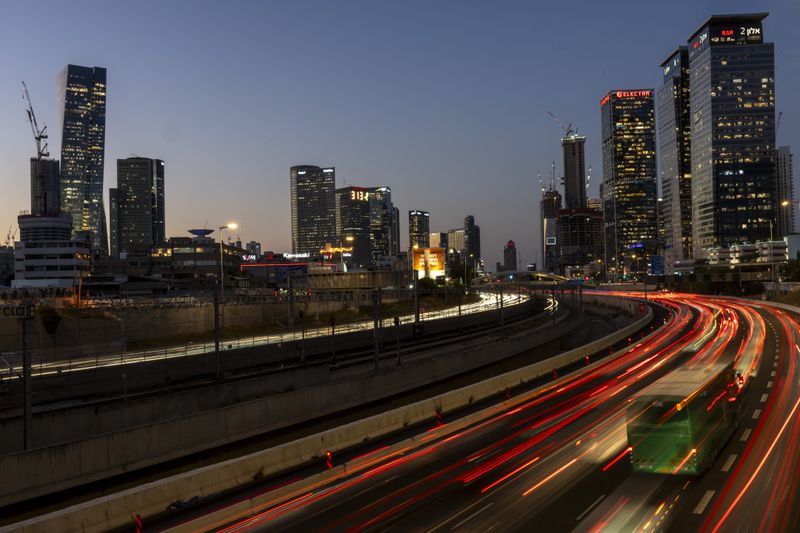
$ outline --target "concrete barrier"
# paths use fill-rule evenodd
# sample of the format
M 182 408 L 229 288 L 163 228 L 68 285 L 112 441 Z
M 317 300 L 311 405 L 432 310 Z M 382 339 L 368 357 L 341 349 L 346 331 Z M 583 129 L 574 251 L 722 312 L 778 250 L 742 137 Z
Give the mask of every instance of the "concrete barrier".
M 132 512 L 144 517 L 152 516 L 164 511 L 170 503 L 197 495 L 205 497 L 320 459 L 327 450 L 344 450 L 419 422 L 433 420 L 437 407 L 447 414 L 480 399 L 496 395 L 505 389 L 532 380 L 557 368 L 582 360 L 586 356 L 624 339 L 647 324 L 653 317 L 649 307 L 646 315 L 623 329 L 585 346 L 491 379 L 279 446 L 143 485 L 10 526 L 27 533 L 58 530 L 101 531 L 130 524 Z M 384 460 L 422 442 L 457 431 L 487 417 L 524 402 L 539 393 L 534 390 L 444 425 L 434 431 L 413 437 L 367 458 L 361 458 L 322 473 L 237 504 L 235 508 L 228 508 L 202 516 L 182 526 L 177 530 L 194 531 L 211 527 L 224 517 L 228 521 L 234 513 L 248 514 L 265 508 L 279 500 L 302 494 L 315 487 L 361 470 L 377 461 Z M 629 308 L 628 302 L 619 306 Z M 601 360 L 588 367 L 605 362 Z
M 379 400 L 438 381 L 525 351 L 558 338 L 577 326 L 578 320 L 568 320 L 569 315 L 561 315 L 554 325 L 549 324 L 513 335 L 496 344 L 486 339 L 440 348 L 425 359 L 399 367 L 386 368 L 314 386 L 229 405 L 225 407 L 117 431 L 107 434 L 7 455 L 0 457 L 0 470 L 5 478 L 0 485 L 0 506 L 48 494 L 206 450 L 294 424 Z

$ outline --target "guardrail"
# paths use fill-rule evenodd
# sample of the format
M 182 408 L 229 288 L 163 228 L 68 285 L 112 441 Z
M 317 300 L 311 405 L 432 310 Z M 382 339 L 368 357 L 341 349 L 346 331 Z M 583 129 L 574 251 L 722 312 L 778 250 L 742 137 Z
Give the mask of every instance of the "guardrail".
M 132 512 L 145 517 L 161 513 L 173 502 L 194 496 L 207 497 L 262 477 L 273 475 L 323 457 L 327 450 L 343 450 L 426 420 L 433 420 L 436 412 L 446 413 L 454 411 L 481 399 L 497 395 L 509 387 L 515 387 L 549 373 L 553 370 L 581 360 L 586 356 L 624 339 L 650 322 L 653 312 L 648 306 L 646 315 L 625 328 L 587 345 L 545 360 L 472 385 L 275 447 L 116 493 L 13 525 L 16 530 L 27 532 L 62 530 L 101 531 L 130 524 Z M 538 388 L 440 427 L 436 431 L 413 437 L 369 457 L 369 461 L 357 459 L 306 479 L 239 503 L 235 507 L 243 512 L 257 512 L 277 500 L 291 497 L 358 471 L 377 461 L 384 460 L 434 437 L 444 436 L 525 401 L 537 394 Z M 222 518 L 213 512 L 183 525 L 179 530 L 193 531 L 212 527 Z M 629 311 L 639 305 L 620 298 L 593 296 L 593 298 L 607 298 L 620 302 L 618 306 Z M 235 509 L 227 508 L 223 511 L 228 517 Z

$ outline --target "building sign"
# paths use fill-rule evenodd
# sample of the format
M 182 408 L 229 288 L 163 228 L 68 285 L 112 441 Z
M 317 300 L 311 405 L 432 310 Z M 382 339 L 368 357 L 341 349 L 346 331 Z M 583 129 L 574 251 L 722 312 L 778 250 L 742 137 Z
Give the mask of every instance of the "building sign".
M 0 316 L 11 318 L 32 318 L 35 307 L 31 304 L 7 304 L 5 305 L 0 305 Z
M 444 248 L 414 248 L 412 251 L 412 269 L 420 273 L 420 277 L 429 277 L 433 279 L 446 275 L 446 257 Z
M 711 28 L 709 40 L 711 45 L 728 44 L 740 44 L 759 43 L 763 42 L 762 26 L 758 25 L 736 26 L 723 26 Z
M 628 98 L 643 97 L 647 97 L 651 96 L 652 92 L 651 90 L 638 90 L 634 91 L 616 91 L 615 94 L 616 98 Z

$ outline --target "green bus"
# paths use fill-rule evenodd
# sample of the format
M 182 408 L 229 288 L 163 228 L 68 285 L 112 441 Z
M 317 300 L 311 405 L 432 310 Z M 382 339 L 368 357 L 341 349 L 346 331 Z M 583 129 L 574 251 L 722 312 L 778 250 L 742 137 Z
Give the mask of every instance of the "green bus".
M 634 471 L 654 473 L 698 475 L 709 467 L 737 427 L 739 385 L 733 366 L 729 364 L 714 364 L 704 367 L 689 368 L 682 367 L 643 390 L 632 399 L 627 410 L 627 432 L 631 460 Z

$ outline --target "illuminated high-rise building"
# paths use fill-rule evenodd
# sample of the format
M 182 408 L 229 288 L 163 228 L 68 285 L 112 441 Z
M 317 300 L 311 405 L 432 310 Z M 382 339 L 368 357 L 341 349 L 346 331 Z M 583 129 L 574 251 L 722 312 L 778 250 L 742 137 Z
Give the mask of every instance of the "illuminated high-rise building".
M 90 232 L 93 248 L 102 253 L 107 253 L 108 247 L 106 220 L 103 197 L 104 155 L 106 111 L 106 68 L 68 65 L 61 73 L 58 79 L 58 100 L 62 116 L 61 175 L 61 210 L 72 218 L 73 237 L 79 233 Z
M 660 215 L 663 222 L 663 236 L 675 261 L 692 258 L 691 140 L 689 63 L 687 46 L 680 46 L 661 65 L 663 76 L 663 84 L 656 92 L 657 110 L 657 119 L 659 134 L 659 167 L 662 195 Z
M 480 228 L 479 226 L 475 224 L 475 219 L 473 215 L 469 215 L 464 218 L 464 228 L 466 251 L 466 256 L 474 267 L 480 261 L 481 257 Z
M 333 244 L 336 238 L 335 215 L 335 167 L 322 168 L 308 165 L 290 167 L 291 221 L 292 253 L 308 253 L 316 256 L 326 244 Z
M 336 241 L 341 246 L 352 248 L 350 264 L 360 267 L 367 267 L 372 261 L 370 231 L 370 196 L 374 188 L 348 186 L 336 190 L 335 208 L 336 232 Z
M 505 271 L 517 271 L 517 251 L 516 246 L 513 240 L 509 240 L 506 245 L 504 249 L 504 260 L 503 267 Z
M 110 197 L 112 256 L 117 257 L 122 253 L 147 252 L 166 241 L 165 230 L 164 189 L 165 165 L 163 160 L 138 157 L 117 160 L 117 189 L 111 189 Z
M 795 217 L 794 209 L 795 205 L 794 198 L 793 173 L 793 157 L 789 146 L 780 146 L 777 151 L 777 177 L 778 193 L 777 204 L 778 208 L 777 229 L 775 236 L 779 238 L 790 234 L 794 232 Z
M 554 273 L 558 271 L 559 254 L 558 251 L 558 236 L 557 225 L 558 213 L 562 206 L 562 198 L 559 192 L 551 185 L 551 188 L 542 191 L 542 198 L 540 203 L 542 240 L 541 243 L 543 257 L 542 268 L 544 272 Z
M 395 238 L 395 209 L 391 197 L 391 189 L 387 187 L 376 187 L 371 189 L 369 200 L 370 212 L 370 233 L 372 260 L 376 265 L 381 258 L 394 254 L 396 245 Z
M 631 269 L 642 270 L 641 266 L 647 262 L 629 260 L 641 254 L 644 249 L 651 248 L 657 239 L 657 194 L 654 105 L 653 90 L 647 89 L 610 91 L 601 101 L 601 115 L 603 174 L 602 190 L 604 211 L 605 259 L 608 271 L 612 276 L 621 274 L 624 264 L 637 265 Z
M 430 214 L 426 211 L 413 210 L 409 212 L 409 248 L 426 248 L 430 246 Z
M 768 239 L 775 218 L 776 200 L 774 54 L 773 44 L 764 42 L 762 22 L 768 13 L 711 16 L 688 40 L 689 73 L 691 101 L 692 221 L 694 256 L 701 257 L 704 251 L 713 247 L 726 247 L 736 243 L 753 242 Z

